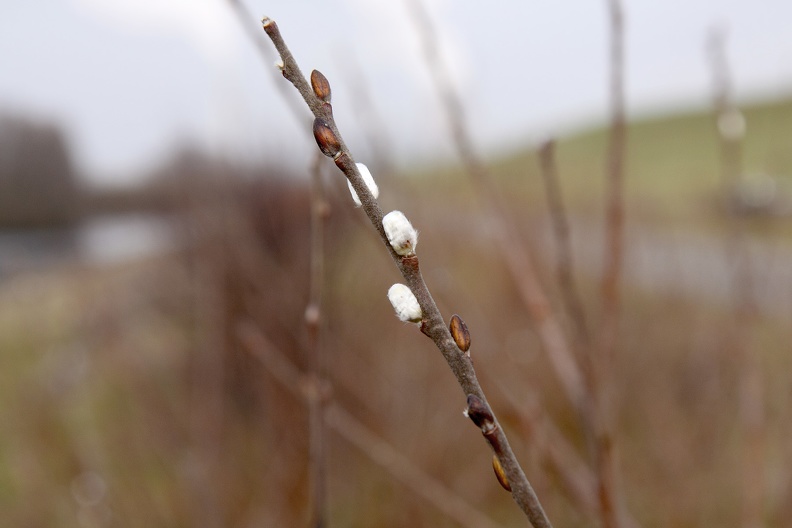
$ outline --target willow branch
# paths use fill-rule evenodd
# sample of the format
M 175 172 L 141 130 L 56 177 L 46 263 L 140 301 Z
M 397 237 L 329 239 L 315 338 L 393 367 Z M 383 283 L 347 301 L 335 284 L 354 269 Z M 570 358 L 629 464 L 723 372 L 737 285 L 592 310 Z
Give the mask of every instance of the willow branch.
M 459 349 L 445 324 L 442 316 L 421 275 L 418 258 L 414 255 L 404 256 L 398 255 L 389 242 L 382 223 L 383 214 L 375 198 L 364 181 L 349 150 L 344 143 L 333 118 L 332 107 L 329 102 L 329 86 L 326 87 L 326 101 L 318 98 L 305 78 L 285 43 L 275 22 L 265 17 L 261 24 L 281 56 L 283 76 L 296 87 L 315 116 L 314 133 L 324 153 L 332 157 L 336 165 L 345 175 L 361 201 L 362 207 L 419 304 L 422 311 L 421 329 L 437 346 L 451 369 L 464 393 L 478 398 L 488 410 L 489 405 L 478 381 L 470 357 Z M 512 497 L 535 527 L 551 527 L 550 523 L 535 493 L 517 460 L 502 429 L 498 427 L 494 435 L 499 449 L 495 452 L 511 485 Z

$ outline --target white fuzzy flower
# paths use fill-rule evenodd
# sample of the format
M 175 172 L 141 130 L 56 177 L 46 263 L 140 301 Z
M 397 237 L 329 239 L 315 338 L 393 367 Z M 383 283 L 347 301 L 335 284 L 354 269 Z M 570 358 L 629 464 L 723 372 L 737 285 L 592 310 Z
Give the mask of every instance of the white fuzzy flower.
M 364 182 L 375 199 L 379 196 L 379 189 L 370 172 L 366 165 L 359 163 L 355 163 L 361 175 Z M 348 186 L 354 201 L 357 206 L 361 206 L 362 204 L 360 198 L 349 180 L 347 180 Z
M 384 216 L 383 221 L 383 227 L 389 242 L 396 253 L 402 256 L 414 255 L 418 240 L 418 234 L 404 214 L 399 211 L 393 211 Z
M 388 291 L 388 297 L 399 319 L 405 322 L 419 323 L 422 319 L 422 311 L 416 298 L 410 289 L 404 284 L 396 283 Z

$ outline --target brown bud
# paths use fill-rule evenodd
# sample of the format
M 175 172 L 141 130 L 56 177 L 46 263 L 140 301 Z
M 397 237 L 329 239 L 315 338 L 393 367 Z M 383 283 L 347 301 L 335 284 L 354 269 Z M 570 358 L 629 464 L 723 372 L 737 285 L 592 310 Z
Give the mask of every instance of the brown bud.
M 495 422 L 494 417 L 488 406 L 478 397 L 470 393 L 467 398 L 468 407 L 465 414 L 481 429 L 482 433 L 487 434 L 495 429 Z
M 454 314 L 450 321 L 449 330 L 456 344 L 461 351 L 466 352 L 469 350 L 471 343 L 470 334 L 465 323 L 458 315 Z
M 329 103 L 331 99 L 331 90 L 329 82 L 323 74 L 317 70 L 313 70 L 310 77 L 311 85 L 315 95 L 321 100 Z
M 315 118 L 313 126 L 313 130 L 314 136 L 319 147 L 323 154 L 332 158 L 336 156 L 340 151 L 341 147 L 338 138 L 329 125 L 323 118 Z
M 504 470 L 497 456 L 498 455 L 493 455 L 492 462 L 493 469 L 495 473 L 497 479 L 501 486 L 507 491 L 511 492 L 511 487 L 509 483 Z

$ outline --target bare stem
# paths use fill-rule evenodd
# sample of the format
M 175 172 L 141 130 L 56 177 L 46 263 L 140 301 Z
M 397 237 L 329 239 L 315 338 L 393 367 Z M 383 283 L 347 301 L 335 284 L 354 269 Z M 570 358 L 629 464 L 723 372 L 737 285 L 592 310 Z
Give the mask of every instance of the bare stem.
M 402 257 L 396 253 L 388 242 L 382 223 L 383 214 L 376 200 L 363 181 L 350 152 L 345 145 L 333 119 L 331 104 L 316 97 L 286 45 L 275 22 L 266 17 L 262 21 L 263 27 L 280 54 L 283 62 L 283 74 L 298 90 L 317 119 L 327 124 L 334 133 L 334 149 L 333 158 L 336 164 L 345 174 L 361 201 L 363 209 L 385 245 L 408 286 L 416 297 L 423 313 L 422 331 L 429 336 L 441 352 L 465 394 L 475 396 L 489 409 L 485 395 L 478 381 L 470 358 L 457 347 L 421 275 L 417 256 Z M 496 453 L 511 485 L 513 497 L 535 528 L 550 527 L 550 523 L 535 493 L 517 460 L 502 430 L 499 426 L 493 434 L 499 448 Z

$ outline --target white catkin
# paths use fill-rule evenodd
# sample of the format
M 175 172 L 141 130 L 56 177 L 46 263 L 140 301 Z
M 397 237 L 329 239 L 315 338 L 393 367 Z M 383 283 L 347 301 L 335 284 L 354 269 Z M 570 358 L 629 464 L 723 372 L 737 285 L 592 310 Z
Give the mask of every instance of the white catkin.
M 401 256 L 405 256 L 414 255 L 418 240 L 418 235 L 417 231 L 402 212 L 398 211 L 393 211 L 384 216 L 383 221 L 383 227 L 389 242 L 397 254 Z
M 364 182 L 373 196 L 378 199 L 379 194 L 379 190 L 377 185 L 373 178 L 373 177 L 367 166 L 362 163 L 355 163 L 361 175 Z M 347 182 L 351 195 L 356 205 L 361 207 L 362 203 L 357 193 L 348 179 Z
M 421 322 L 423 316 L 422 311 L 416 298 L 410 289 L 405 284 L 395 283 L 388 291 L 388 298 L 392 305 L 398 318 L 403 321 L 417 323 Z

